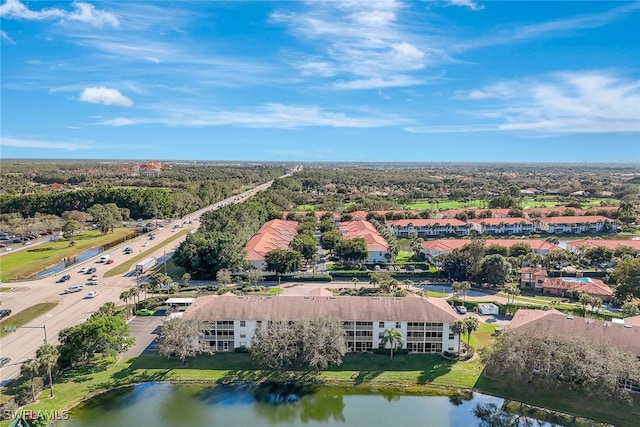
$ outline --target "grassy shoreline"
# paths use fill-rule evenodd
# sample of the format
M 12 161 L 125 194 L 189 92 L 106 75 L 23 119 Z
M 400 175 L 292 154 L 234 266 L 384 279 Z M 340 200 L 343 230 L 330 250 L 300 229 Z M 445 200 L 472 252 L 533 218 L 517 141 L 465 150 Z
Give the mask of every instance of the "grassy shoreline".
M 541 414 L 552 411 L 622 426 L 632 425 L 638 415 L 633 413 L 633 408 L 620 403 L 601 400 L 602 405 L 592 405 L 592 399 L 570 390 L 555 390 L 542 392 L 526 384 L 514 384 L 498 378 L 489 378 L 483 375 L 483 366 L 477 356 L 466 362 L 454 362 L 436 354 L 401 354 L 393 356 L 361 353 L 349 353 L 345 357 L 342 365 L 329 368 L 314 378 L 324 387 L 335 387 L 365 393 L 390 393 L 418 395 L 452 395 L 474 391 L 499 397 L 539 408 Z M 49 390 L 42 391 L 39 402 L 27 405 L 24 409 L 38 411 L 58 411 L 71 409 L 86 400 L 114 389 L 146 382 L 197 383 L 210 384 L 244 382 L 278 381 L 294 378 L 308 378 L 307 374 L 296 372 L 281 373 L 256 369 L 248 353 L 217 353 L 213 355 L 202 355 L 187 360 L 187 366 L 182 366 L 178 360 L 163 358 L 157 355 L 144 355 L 119 360 L 107 359 L 97 361 L 95 365 L 77 368 L 66 372 L 55 380 L 55 398 L 49 398 Z M 478 349 L 490 344 L 495 325 L 484 324 L 471 338 L 471 345 Z M 640 403 L 640 398 L 635 398 L 635 409 Z M 9 425 L 0 421 L 0 427 Z M 583 424 L 570 424 L 577 427 Z
M 49 398 L 49 391 L 45 390 L 40 394 L 38 402 L 28 405 L 23 409 L 37 411 L 54 411 L 70 410 L 85 401 L 112 390 L 146 382 L 194 383 L 203 384 L 273 381 L 283 380 L 297 373 L 277 373 L 252 369 L 248 369 L 250 357 L 245 354 L 226 354 L 210 356 L 202 356 L 190 359 L 187 366 L 181 366 L 179 361 L 163 359 L 158 356 L 143 356 L 124 359 L 114 363 L 101 363 L 67 372 L 56 380 L 54 398 Z M 336 367 L 320 373 L 317 384 L 322 387 L 346 389 L 355 393 L 372 393 L 414 395 L 434 395 L 455 396 L 473 391 L 500 397 L 512 402 L 523 402 L 532 412 L 537 409 L 542 416 L 550 410 L 567 414 L 570 421 L 576 416 L 619 425 L 628 425 L 634 419 L 629 406 L 606 405 L 602 408 L 590 408 L 577 403 L 579 411 L 570 410 L 575 408 L 567 403 L 576 396 L 563 397 L 553 405 L 540 404 L 545 402 L 520 400 L 516 389 L 504 394 L 500 392 L 502 385 L 500 381 L 483 377 L 480 372 L 471 385 L 464 379 L 455 384 L 440 380 L 426 380 L 414 371 L 384 371 L 384 375 L 368 378 L 365 371 L 352 371 L 351 366 L 369 358 L 370 365 L 377 365 L 384 369 L 393 363 L 384 355 L 361 354 L 346 360 L 347 367 Z M 429 360 L 449 363 L 439 355 L 398 355 L 393 361 L 402 360 L 400 370 Z M 473 365 L 477 362 L 457 362 L 458 365 Z M 9 422 L 1 421 L 0 427 L 9 426 Z M 582 425 L 574 422 L 573 426 L 592 425 L 586 422 Z M 626 408 L 627 414 L 621 413 Z

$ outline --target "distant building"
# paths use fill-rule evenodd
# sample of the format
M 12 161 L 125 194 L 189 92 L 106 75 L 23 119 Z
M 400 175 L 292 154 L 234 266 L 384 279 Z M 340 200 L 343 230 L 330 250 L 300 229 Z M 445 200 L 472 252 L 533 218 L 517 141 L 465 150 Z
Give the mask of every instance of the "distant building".
M 131 168 L 132 174 L 136 175 L 153 177 L 156 176 L 160 176 L 163 166 L 161 162 L 157 160 L 149 160 L 141 164 L 135 165 Z
M 574 292 L 581 293 L 585 292 L 591 296 L 596 297 L 605 302 L 609 302 L 614 298 L 612 288 L 599 279 L 586 277 L 567 277 L 551 278 L 547 277 L 542 284 L 543 293 L 555 295 L 563 295 L 570 290 Z
M 614 251 L 623 246 L 631 247 L 637 251 L 640 251 L 640 240 L 608 239 L 600 239 L 596 240 L 588 239 L 568 242 L 566 244 L 567 249 L 574 253 L 581 253 L 586 249 L 600 247 L 604 247 Z
M 464 236 L 469 234 L 469 227 L 466 222 L 454 218 L 450 219 L 414 219 L 386 220 L 385 224 L 393 236 L 398 237 L 405 238 L 409 237 L 410 233 L 415 232 L 419 237 L 442 236 Z
M 541 291 L 543 288 L 543 284 L 547 277 L 547 272 L 545 269 L 532 267 L 525 267 L 520 270 L 521 275 L 520 288 L 529 288 L 539 290 Z
M 494 245 L 510 248 L 514 245 L 524 244 L 530 247 L 535 254 L 543 255 L 554 250 L 560 250 L 561 248 L 546 241 L 541 239 L 487 239 L 485 242 L 485 248 Z M 473 242 L 469 239 L 437 239 L 435 240 L 428 240 L 421 243 L 423 253 L 428 257 L 433 257 L 443 253 L 447 253 L 464 246 Z
M 522 218 L 484 218 L 480 219 L 470 219 L 468 222 L 474 230 L 481 234 L 500 235 L 520 235 L 531 234 L 536 231 L 536 227 L 530 220 Z
M 553 234 L 573 234 L 588 233 L 611 232 L 615 232 L 617 228 L 616 222 L 608 218 L 601 216 L 586 216 L 571 216 L 549 217 L 541 218 L 536 221 L 539 230 L 545 232 Z

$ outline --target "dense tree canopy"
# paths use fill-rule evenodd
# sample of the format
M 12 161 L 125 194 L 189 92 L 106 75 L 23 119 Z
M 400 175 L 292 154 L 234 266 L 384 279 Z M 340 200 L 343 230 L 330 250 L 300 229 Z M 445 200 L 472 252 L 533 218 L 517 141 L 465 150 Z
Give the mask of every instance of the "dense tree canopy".
M 623 260 L 619 263 L 611 274 L 616 283 L 616 286 L 614 290 L 616 297 L 622 301 L 632 298 L 640 298 L 640 257 L 636 258 L 631 258 Z

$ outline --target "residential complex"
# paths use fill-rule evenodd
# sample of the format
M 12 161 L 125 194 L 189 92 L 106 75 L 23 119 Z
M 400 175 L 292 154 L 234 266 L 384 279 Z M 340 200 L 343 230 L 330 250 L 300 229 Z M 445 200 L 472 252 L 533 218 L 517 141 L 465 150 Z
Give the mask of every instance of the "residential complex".
M 388 220 L 384 222 L 393 236 L 398 237 L 405 238 L 409 237 L 410 233 L 415 233 L 420 237 L 426 237 L 447 235 L 454 236 L 463 236 L 469 234 L 469 226 L 466 222 L 456 219 L 403 219 L 399 220 Z
M 501 246 L 506 248 L 510 248 L 515 245 L 523 244 L 529 246 L 535 254 L 543 255 L 551 251 L 562 249 L 553 244 L 541 239 L 487 239 L 485 242 L 485 248 L 495 245 Z M 453 251 L 455 249 L 460 249 L 465 245 L 470 244 L 473 240 L 468 239 L 438 239 L 425 241 L 421 243 L 423 254 L 428 258 Z
M 585 216 L 545 217 L 537 220 L 537 227 L 540 231 L 553 234 L 567 234 L 590 233 L 613 232 L 617 231 L 617 225 L 615 221 L 603 216 Z
M 274 249 L 283 249 L 288 248 L 289 243 L 297 236 L 297 222 L 274 219 L 266 223 L 259 229 L 258 233 L 251 238 L 246 247 L 246 260 L 259 269 L 264 269 L 265 265 L 265 255 L 270 251 Z
M 450 325 L 460 318 L 445 299 L 411 296 L 400 298 L 389 297 L 327 296 L 296 296 L 254 297 L 238 296 L 229 293 L 221 295 L 211 295 L 198 298 L 184 313 L 183 319 L 197 319 L 206 323 L 207 327 L 199 339 L 200 345 L 217 352 L 232 351 L 236 348 L 249 348 L 257 327 L 265 327 L 268 322 L 275 321 L 293 322 L 301 320 L 311 320 L 325 317 L 340 320 L 346 333 L 347 344 L 350 351 L 369 351 L 382 347 L 384 330 L 395 329 L 402 333 L 403 341 L 402 347 L 413 353 L 440 353 L 444 351 L 457 352 L 460 337 L 450 331 Z
M 390 260 L 389 245 L 370 222 L 362 220 L 356 221 L 347 221 L 339 223 L 338 231 L 341 233 L 343 238 L 348 240 L 359 237 L 364 239 L 367 245 L 368 255 L 366 262 L 372 263 L 379 262 L 389 262 Z
M 614 251 L 621 247 L 629 247 L 637 251 L 640 251 L 640 240 L 606 239 L 600 239 L 596 240 L 592 239 L 585 239 L 576 241 L 568 242 L 566 244 L 567 249 L 575 253 L 581 253 L 586 249 L 590 248 L 603 247 Z

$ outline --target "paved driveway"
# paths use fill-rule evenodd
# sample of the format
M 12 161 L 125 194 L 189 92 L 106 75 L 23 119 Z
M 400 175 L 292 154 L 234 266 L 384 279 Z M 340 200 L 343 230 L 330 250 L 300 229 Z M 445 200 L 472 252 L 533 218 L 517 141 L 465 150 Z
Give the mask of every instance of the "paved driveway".
M 157 336 L 157 330 L 158 328 L 166 317 L 164 316 L 135 316 L 129 323 L 131 334 L 135 339 L 135 344 L 126 352 L 122 354 L 123 357 L 138 356 L 144 353 L 149 354 L 146 350 L 153 344 Z

